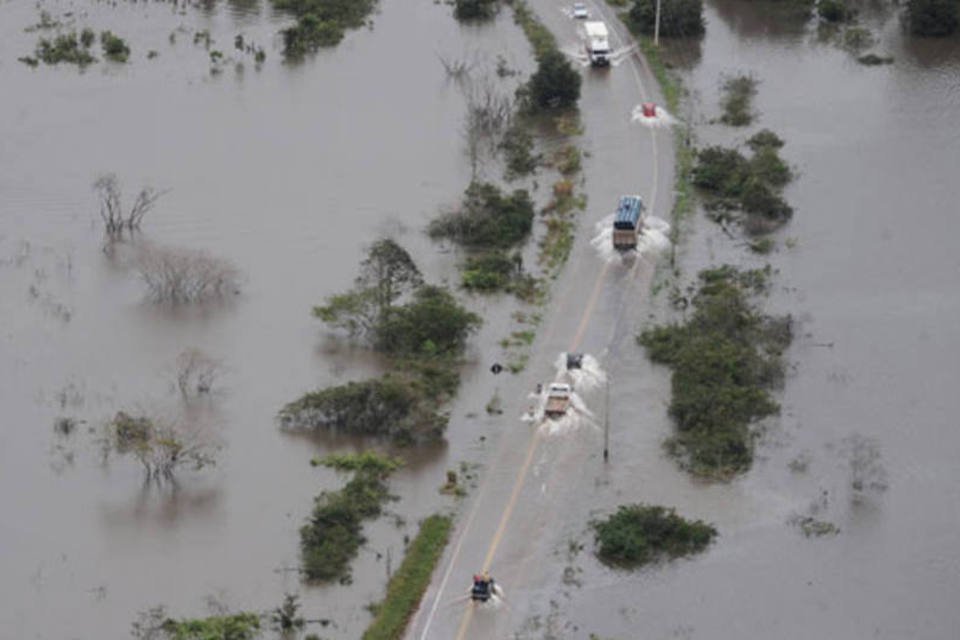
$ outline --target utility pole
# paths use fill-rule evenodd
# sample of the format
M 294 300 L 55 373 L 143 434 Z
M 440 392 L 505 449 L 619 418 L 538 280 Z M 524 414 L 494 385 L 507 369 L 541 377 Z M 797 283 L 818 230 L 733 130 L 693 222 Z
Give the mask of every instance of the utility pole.
M 605 388 L 605 399 L 604 422 L 604 435 L 603 456 L 604 462 L 608 462 L 609 456 L 609 413 L 610 409 L 609 394 L 609 390 L 610 384 L 608 376 Z
M 661 0 L 656 0 L 655 17 L 654 46 L 658 47 L 659 45 L 660 15 L 661 17 Z

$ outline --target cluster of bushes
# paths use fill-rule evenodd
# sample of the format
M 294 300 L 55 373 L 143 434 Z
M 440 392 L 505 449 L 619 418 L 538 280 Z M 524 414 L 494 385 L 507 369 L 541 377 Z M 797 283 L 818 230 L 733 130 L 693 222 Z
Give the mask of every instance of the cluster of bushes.
M 686 37 L 702 35 L 705 31 L 705 22 L 703 16 L 703 0 L 661 0 L 660 5 L 660 35 L 668 37 Z M 627 22 L 632 31 L 645 35 L 654 35 L 655 27 L 657 0 L 635 0 L 628 14 Z
M 816 7 L 819 19 L 828 23 L 838 23 L 845 22 L 854 18 L 856 12 L 848 7 L 842 0 L 818 0 Z
M 734 126 L 746 126 L 752 122 L 753 116 L 751 105 L 753 97 L 756 95 L 758 82 L 753 76 L 740 74 L 723 78 L 721 88 L 721 108 L 723 112 L 720 119 L 722 123 Z
M 363 640 L 398 640 L 402 638 L 410 619 L 417 608 L 424 592 L 428 586 L 434 569 L 447 543 L 452 527 L 452 518 L 444 515 L 432 515 L 421 523 L 419 532 L 407 549 L 404 559 L 396 573 L 390 578 L 385 599 L 376 606 L 375 618 L 362 636 Z
M 635 568 L 651 562 L 685 556 L 703 551 L 718 533 L 714 527 L 699 520 L 689 521 L 676 514 L 674 510 L 661 506 L 635 504 L 620 506 L 616 513 L 604 520 L 591 522 L 598 546 L 597 555 L 604 562 L 620 567 Z
M 308 393 L 283 408 L 279 415 L 285 427 L 323 429 L 362 435 L 385 436 L 405 444 L 438 438 L 446 425 L 446 417 L 438 409 L 456 390 L 460 379 L 454 367 L 469 335 L 479 327 L 481 319 L 461 306 L 449 291 L 441 287 L 424 284 L 421 274 L 409 254 L 391 239 L 382 239 L 371 246 L 353 290 L 329 298 L 325 304 L 314 308 L 314 315 L 333 327 L 344 329 L 354 338 L 391 358 L 395 370 L 379 378 L 332 387 Z
M 458 20 L 464 21 L 488 19 L 493 17 L 497 12 L 499 8 L 499 0 L 454 0 L 454 17 Z
M 761 313 L 748 301 L 748 293 L 764 291 L 769 271 L 741 271 L 729 266 L 699 273 L 699 288 L 691 300 L 694 311 L 685 323 L 664 325 L 645 330 L 638 338 L 652 360 L 672 367 L 670 414 L 675 420 L 677 433 L 668 440 L 667 447 L 695 474 L 711 477 L 723 477 L 745 471 L 752 462 L 752 436 L 749 423 L 780 411 L 768 391 L 782 382 L 784 365 L 781 355 L 792 339 L 790 317 L 771 317 Z
M 315 498 L 314 509 L 308 521 L 300 530 L 301 542 L 302 572 L 311 581 L 325 582 L 337 579 L 343 582 L 350 580 L 349 564 L 365 540 L 362 534 L 362 520 L 377 517 L 381 512 L 382 504 L 391 497 L 386 485 L 386 480 L 390 473 L 401 466 L 400 461 L 375 455 L 370 452 L 358 455 L 332 456 L 321 460 L 316 463 L 342 471 L 352 471 L 355 475 L 340 491 L 324 492 Z
M 368 16 L 376 6 L 376 0 L 273 0 L 274 7 L 297 17 L 297 23 L 281 31 L 284 44 L 284 57 L 288 60 L 296 60 L 323 47 L 334 46 L 339 43 L 347 29 L 362 27 Z
M 52 39 L 41 38 L 37 45 L 33 56 L 25 56 L 18 59 L 30 66 L 37 66 L 40 61 L 52 66 L 61 63 L 77 64 L 81 68 L 93 63 L 97 62 L 97 58 L 91 53 L 90 49 L 96 40 L 96 35 L 94 31 L 85 27 L 79 34 L 73 32 L 66 34 L 60 34 Z M 100 37 L 103 50 L 105 57 L 116 62 L 126 62 L 130 54 L 130 48 L 122 38 L 116 36 L 109 31 L 103 31 Z
M 260 616 L 255 613 L 245 613 L 230 614 L 199 619 L 190 619 L 176 620 L 169 618 L 163 622 L 160 628 L 155 630 L 156 634 L 148 636 L 164 640 L 210 640 L 214 639 L 245 640 L 252 640 L 260 635 Z
M 507 248 L 525 240 L 531 231 L 535 212 L 533 202 L 527 190 L 517 189 L 507 196 L 493 183 L 472 182 L 466 190 L 459 210 L 442 215 L 430 222 L 428 231 L 433 238 L 448 238 L 464 246 L 474 248 Z
M 760 233 L 772 230 L 789 219 L 794 211 L 780 195 L 780 191 L 793 177 L 790 169 L 780 157 L 778 151 L 785 143 L 770 130 L 763 130 L 750 138 L 746 143 L 753 153 L 749 159 L 736 149 L 717 146 L 708 147 L 699 151 L 692 173 L 693 184 L 714 198 L 705 204 L 718 220 L 722 220 L 726 214 L 739 209 L 746 214 L 744 225 L 748 232 Z
M 910 30 L 914 35 L 940 37 L 948 36 L 956 32 L 960 23 L 960 3 L 956 0 L 909 0 L 907 4 L 907 16 Z

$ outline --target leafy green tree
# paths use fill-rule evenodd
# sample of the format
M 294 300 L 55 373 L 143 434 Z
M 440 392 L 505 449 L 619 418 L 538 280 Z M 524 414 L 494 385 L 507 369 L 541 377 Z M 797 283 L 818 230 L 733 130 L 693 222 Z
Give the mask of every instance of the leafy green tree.
M 527 86 L 532 108 L 538 110 L 574 108 L 579 100 L 582 79 L 579 73 L 574 69 L 565 55 L 558 50 L 552 49 L 545 52 L 539 59 L 538 69 L 530 79 Z
M 956 0 L 909 0 L 907 4 L 907 13 L 910 30 L 914 35 L 942 37 L 953 34 L 960 25 L 960 3 Z
M 671 37 L 685 37 L 702 35 L 705 31 L 705 23 L 703 17 L 703 0 L 661 0 L 660 35 Z M 629 13 L 629 18 L 634 28 L 647 35 L 653 35 L 655 30 L 656 4 L 657 0 L 635 0 L 634 4 Z
M 498 0 L 454 0 L 454 17 L 458 20 L 462 21 L 488 19 L 493 17 L 496 13 L 498 9 Z
M 400 356 L 445 356 L 458 354 L 463 350 L 467 338 L 481 323 L 480 318 L 460 305 L 448 290 L 435 286 L 423 286 L 415 292 L 413 300 L 406 305 L 391 308 L 378 326 L 376 347 L 381 351 Z
M 664 558 L 674 558 L 700 552 L 708 546 L 717 533 L 714 527 L 699 520 L 689 521 L 676 514 L 675 510 L 660 506 L 636 504 L 620 506 L 616 513 L 604 520 L 592 522 L 598 544 L 597 554 L 604 562 L 630 568 L 634 568 Z

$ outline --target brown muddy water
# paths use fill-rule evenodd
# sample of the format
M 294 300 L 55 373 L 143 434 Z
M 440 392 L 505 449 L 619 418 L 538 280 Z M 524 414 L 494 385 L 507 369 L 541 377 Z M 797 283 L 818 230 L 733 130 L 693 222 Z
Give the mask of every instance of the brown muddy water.
M 353 585 L 307 588 L 297 577 L 299 530 L 317 492 L 341 487 L 346 478 L 308 466 L 310 457 L 357 444 L 317 441 L 281 433 L 273 417 L 282 405 L 307 390 L 377 372 L 377 361 L 328 337 L 308 314 L 313 303 L 350 286 L 365 245 L 385 233 L 407 246 L 430 281 L 455 278 L 456 255 L 430 243 L 422 229 L 439 208 L 455 202 L 470 178 L 462 138 L 464 95 L 444 74 L 438 56 L 469 59 L 490 70 L 500 54 L 513 69 L 529 70 L 529 46 L 507 16 L 487 28 L 461 28 L 442 4 L 383 2 L 372 28 L 351 32 L 339 46 L 295 67 L 281 65 L 277 32 L 285 21 L 258 2 L 211 3 L 176 9 L 167 4 L 81 2 L 0 4 L 0 301 L 0 576 L 0 638 L 125 638 L 138 611 L 161 604 L 177 616 L 207 615 L 210 597 L 232 610 L 265 610 L 278 604 L 285 592 L 300 593 L 306 617 L 333 619 L 323 636 L 356 639 L 371 617 L 364 606 L 381 598 L 387 571 L 401 560 L 404 535 L 414 536 L 418 519 L 452 503 L 437 492 L 445 469 L 477 457 L 477 438 L 491 424 L 477 418 L 472 431 L 451 431 L 448 445 L 423 452 L 403 452 L 409 463 L 390 483 L 400 500 L 389 507 L 406 522 L 390 516 L 365 527 L 369 542 L 353 566 Z M 150 305 L 134 272 L 102 253 L 102 231 L 91 183 L 103 172 L 116 172 L 129 198 L 143 183 L 170 190 L 144 222 L 138 242 L 197 249 L 235 262 L 244 276 L 240 294 L 222 304 L 173 309 Z M 130 459 L 100 457 L 96 430 L 119 409 L 176 412 L 183 408 L 172 384 L 176 354 L 196 346 L 225 365 L 210 400 L 192 411 L 201 414 L 224 447 L 213 470 L 179 473 L 176 486 L 144 487 L 142 470 Z M 25 33 L 43 8 L 75 28 L 112 29 L 134 49 L 129 64 L 30 68 L 19 62 L 47 32 Z M 473 300 L 470 304 L 488 319 L 467 364 L 465 388 L 490 365 L 487 355 L 510 330 L 510 301 Z M 268 51 L 262 69 L 232 46 L 237 33 Z M 208 51 L 193 36 L 204 29 L 229 61 L 212 75 Z M 54 420 L 62 415 L 84 421 L 69 437 L 54 434 Z M 463 395 L 463 406 L 480 413 L 492 390 L 478 385 L 480 396 Z
M 707 33 L 700 46 L 680 51 L 684 78 L 694 97 L 691 112 L 701 144 L 742 142 L 761 127 L 771 128 L 788 142 L 782 154 L 798 173 L 785 195 L 797 211 L 794 220 L 775 236 L 779 249 L 768 258 L 751 257 L 739 239 L 728 239 L 699 214 L 687 227 L 680 260 L 687 277 L 704 267 L 729 262 L 758 267 L 769 261 L 779 271 L 768 306 L 775 312 L 794 314 L 797 323 L 780 418 L 765 425 L 753 470 L 728 485 L 695 484 L 662 455 L 659 445 L 670 429 L 664 414 L 670 386 L 666 371 L 649 366 L 629 335 L 611 347 L 616 357 L 606 362 L 611 381 L 612 458 L 608 473 L 588 473 L 560 508 L 567 511 L 551 553 L 543 553 L 528 615 L 520 637 L 701 638 L 955 638 L 960 627 L 960 473 L 956 465 L 960 444 L 957 428 L 960 337 L 960 260 L 955 247 L 960 137 L 960 40 L 918 41 L 903 38 L 897 18 L 864 4 L 862 22 L 880 38 L 874 50 L 897 59 L 890 67 L 865 67 L 810 26 L 789 25 L 745 2 L 707 2 Z M 680 513 L 716 523 L 720 539 L 702 556 L 629 574 L 604 568 L 591 557 L 591 539 L 582 523 L 627 501 L 674 505 Z M 719 76 L 749 72 L 759 80 L 756 123 L 743 130 L 708 123 L 719 115 Z M 807 515 L 840 527 L 837 535 L 805 537 L 794 520 Z M 665 303 L 661 293 L 652 306 L 627 309 L 639 327 Z M 874 486 L 858 494 L 852 487 L 854 462 Z M 585 542 L 580 552 L 567 541 Z

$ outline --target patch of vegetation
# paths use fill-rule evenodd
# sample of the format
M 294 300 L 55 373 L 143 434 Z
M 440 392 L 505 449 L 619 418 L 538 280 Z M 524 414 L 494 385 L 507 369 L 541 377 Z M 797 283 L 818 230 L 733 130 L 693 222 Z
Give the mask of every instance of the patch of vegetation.
M 442 215 L 430 222 L 428 231 L 433 238 L 445 237 L 468 247 L 493 249 L 510 247 L 524 240 L 531 232 L 534 213 L 534 206 L 527 190 L 516 190 L 510 195 L 504 195 L 496 185 L 489 183 L 472 182 L 466 189 L 460 210 Z
M 721 87 L 721 107 L 723 111 L 720 122 L 733 126 L 745 126 L 751 123 L 753 119 L 753 114 L 751 108 L 752 99 L 756 95 L 758 82 L 755 78 L 749 75 L 741 74 L 740 75 L 723 77 Z
M 363 26 L 367 18 L 376 6 L 376 0 L 272 0 L 275 8 L 291 14 L 297 18 L 296 24 L 281 31 L 284 44 L 284 58 L 289 61 L 298 60 L 322 47 L 334 46 L 341 41 L 346 30 Z
M 398 640 L 402 638 L 411 617 L 416 610 L 425 591 L 428 586 L 433 572 L 449 539 L 453 524 L 451 516 L 433 515 L 422 521 L 418 534 L 410 544 L 402 563 L 388 584 L 386 597 L 377 607 L 376 617 L 362 636 L 363 640 Z
M 784 143 L 772 132 L 763 130 L 747 141 L 754 153 L 749 159 L 736 149 L 713 146 L 700 150 L 697 155 L 697 162 L 692 171 L 692 183 L 714 199 L 706 204 L 716 221 L 721 222 L 726 220 L 734 210 L 742 210 L 746 215 L 743 224 L 749 233 L 760 233 L 769 231 L 789 220 L 794 210 L 780 197 L 780 190 L 793 179 L 792 172 L 779 156 L 777 149 Z
M 546 220 L 547 231 L 541 241 L 540 247 L 539 260 L 548 270 L 556 270 L 566 262 L 572 249 L 574 241 L 574 225 L 571 220 L 558 217 L 551 217 Z
M 217 447 L 198 425 L 190 422 L 167 421 L 143 415 L 135 416 L 120 410 L 107 425 L 104 441 L 105 453 L 112 451 L 120 455 L 132 455 L 142 464 L 147 479 L 153 481 L 172 481 L 177 471 L 185 466 L 198 471 L 214 464 Z
M 819 520 L 811 516 L 803 516 L 797 515 L 790 519 L 789 524 L 798 527 L 805 537 L 820 537 L 837 535 L 840 531 L 839 527 L 828 521 Z
M 123 63 L 127 61 L 131 52 L 130 48 L 124 40 L 109 31 L 103 31 L 100 37 L 101 43 L 105 57 L 111 61 Z
M 283 408 L 278 415 L 285 426 L 296 428 L 326 429 L 362 435 L 383 435 L 407 444 L 440 437 L 448 419 L 438 408 L 456 391 L 459 381 L 455 360 L 463 351 L 467 337 L 480 325 L 480 318 L 460 305 L 449 291 L 443 288 L 424 284 L 419 270 L 407 252 L 392 240 L 384 239 L 373 244 L 361 266 L 361 273 L 351 291 L 329 297 L 325 304 L 314 308 L 313 314 L 332 326 L 344 329 L 376 350 L 391 357 L 395 371 L 379 378 L 342 385 L 308 393 Z M 407 303 L 397 304 L 402 296 L 410 297 Z
M 454 17 L 459 21 L 485 20 L 494 17 L 499 9 L 499 0 L 454 0 Z
M 518 256 L 508 256 L 504 251 L 492 251 L 468 257 L 462 269 L 462 283 L 465 288 L 476 291 L 487 292 L 510 290 L 512 282 L 523 275 L 518 268 Z
M 505 179 L 512 180 L 529 175 L 535 172 L 541 160 L 541 156 L 534 153 L 534 141 L 533 137 L 524 124 L 517 120 L 505 132 L 499 146 L 501 151 L 503 151 L 506 168 Z
M 89 52 L 89 46 L 82 43 L 76 32 L 61 34 L 52 39 L 41 38 L 36 46 L 34 57 L 26 57 L 19 59 L 31 66 L 36 66 L 38 60 L 50 65 L 55 65 L 61 63 L 75 64 L 82 68 L 97 61 L 95 57 Z
M 830 23 L 837 23 L 849 21 L 855 17 L 856 12 L 848 7 L 842 0 L 818 0 L 816 7 L 820 20 Z
M 356 456 L 335 456 L 321 460 L 321 464 L 340 470 L 352 470 L 355 476 L 339 491 L 321 493 L 315 500 L 313 512 L 308 521 L 300 530 L 301 542 L 302 572 L 309 581 L 326 582 L 336 579 L 346 583 L 350 579 L 349 564 L 365 541 L 362 532 L 362 521 L 380 515 L 383 503 L 391 497 L 385 482 L 390 472 L 398 466 L 397 461 L 390 459 L 381 459 L 371 452 Z
M 705 22 L 703 16 L 703 0 L 670 0 L 660 4 L 660 35 L 668 37 L 688 37 L 702 35 L 705 31 Z M 649 36 L 654 35 L 657 0 L 635 0 L 627 16 L 631 30 Z
M 387 374 L 381 377 L 327 388 L 307 393 L 297 400 L 286 405 L 278 415 L 285 426 L 301 429 L 324 429 L 331 432 L 368 436 L 383 436 L 407 444 L 440 439 L 449 418 L 436 409 L 442 399 L 432 395 L 424 386 L 420 378 L 397 373 Z
M 876 42 L 876 38 L 870 30 L 864 27 L 856 26 L 852 26 L 844 29 L 841 44 L 843 48 L 853 52 L 858 52 L 873 46 Z
M 636 504 L 620 506 L 616 513 L 604 520 L 591 522 L 598 545 L 596 554 L 604 563 L 632 569 L 663 559 L 672 559 L 702 552 L 718 533 L 714 527 L 700 520 L 689 521 L 676 514 L 675 510 L 660 506 Z
M 561 174 L 568 177 L 576 174 L 580 172 L 582 167 L 582 154 L 580 150 L 577 146 L 570 144 L 566 144 L 555 152 L 553 160 L 554 165 Z
M 782 382 L 784 371 L 782 355 L 792 338 L 790 317 L 773 317 L 762 314 L 748 301 L 748 294 L 765 291 L 769 270 L 740 271 L 729 265 L 699 273 L 699 288 L 689 302 L 695 311 L 684 323 L 657 326 L 643 331 L 638 339 L 652 361 L 672 367 L 670 414 L 676 422 L 677 433 L 666 442 L 667 449 L 679 458 L 683 466 L 696 475 L 715 478 L 727 477 L 747 470 L 751 464 L 753 438 L 750 428 L 751 422 L 778 412 L 779 406 L 768 393 Z
M 935 37 L 943 37 L 951 35 L 956 32 L 960 23 L 960 4 L 955 0 L 908 0 L 906 16 L 910 31 L 913 35 Z
M 513 0 L 512 5 L 515 23 L 521 27 L 533 49 L 535 58 L 539 60 L 550 51 L 558 51 L 558 46 L 555 36 L 537 19 L 524 0 Z
M 167 617 L 163 608 L 155 608 L 140 616 L 140 620 L 133 624 L 132 636 L 145 640 L 252 640 L 260 636 L 260 618 L 258 614 L 246 612 L 213 616 L 205 618 L 187 619 L 175 619 Z
M 857 61 L 861 64 L 868 66 L 874 66 L 892 64 L 894 61 L 894 57 L 890 56 L 882 56 L 872 53 L 857 57 Z
M 575 108 L 579 99 L 582 79 L 578 71 L 573 68 L 565 54 L 556 49 L 550 49 L 538 57 L 538 67 L 525 86 L 517 92 L 522 104 L 531 112 L 541 112 L 553 110 Z

